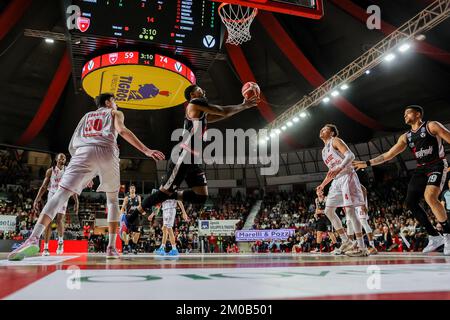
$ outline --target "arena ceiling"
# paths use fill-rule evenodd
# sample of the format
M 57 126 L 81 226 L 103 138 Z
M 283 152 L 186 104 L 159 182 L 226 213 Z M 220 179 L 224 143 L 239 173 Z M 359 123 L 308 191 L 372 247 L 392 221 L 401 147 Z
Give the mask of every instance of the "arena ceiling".
M 325 0 L 325 18 L 317 21 L 279 14 L 261 13 L 252 25 L 252 40 L 240 47 L 268 102 L 270 110 L 249 110 L 230 119 L 210 126 L 221 128 L 263 128 L 270 119 L 269 114 L 278 115 L 316 88 L 311 78 L 298 71 L 286 57 L 285 48 L 280 47 L 268 31 L 275 25 L 283 30 L 283 36 L 291 40 L 318 74 L 327 79 L 332 76 L 376 43 L 385 37 L 391 28 L 400 26 L 432 2 L 425 0 L 385 0 L 377 1 L 355 0 Z M 370 74 L 355 81 L 345 95 L 346 100 L 355 108 L 376 122 L 376 128 L 356 120 L 352 112 L 343 112 L 332 103 L 311 108 L 308 117 L 289 131 L 288 138 L 283 140 L 283 151 L 295 150 L 321 146 L 318 136 L 319 129 L 326 123 L 336 123 L 340 129 L 343 138 L 351 143 L 363 142 L 382 135 L 389 135 L 406 129 L 402 119 L 403 107 L 408 104 L 420 104 L 426 109 L 426 118 L 448 123 L 450 119 L 450 18 L 426 34 L 425 44 L 421 44 L 392 63 L 379 65 Z M 49 44 L 41 38 L 24 35 L 24 30 L 29 29 L 64 33 L 64 17 L 58 0 L 47 1 L 25 0 L 6 1 L 2 0 L 0 4 L 1 17 L 16 2 L 26 9 L 22 14 L 19 7 L 15 13 L 16 18 L 10 27 L 5 19 L 0 19 L 0 100 L 0 143 L 15 145 L 29 127 L 40 107 L 68 46 L 64 40 Z M 66 151 L 72 132 L 82 115 L 93 108 L 93 101 L 77 88 L 70 77 L 48 120 L 34 119 L 45 124 L 36 138 L 26 143 L 26 147 L 56 152 Z M 170 147 L 170 136 L 173 130 L 181 126 L 183 119 L 183 106 L 155 111 L 124 110 L 127 126 L 150 147 L 159 149 L 167 153 Z M 240 90 L 242 83 L 237 70 L 224 46 L 222 55 L 213 61 L 209 69 L 201 73 L 199 84 L 206 89 L 211 102 L 224 105 L 238 103 L 242 101 Z M 383 30 L 369 30 L 360 16 L 370 4 L 378 4 L 382 10 Z M 126 143 L 121 141 L 122 157 L 141 156 Z

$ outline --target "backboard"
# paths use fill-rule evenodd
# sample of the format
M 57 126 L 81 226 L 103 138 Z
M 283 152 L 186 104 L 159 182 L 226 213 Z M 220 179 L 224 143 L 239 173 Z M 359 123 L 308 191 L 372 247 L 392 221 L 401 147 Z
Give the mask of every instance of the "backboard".
M 224 0 L 210 0 L 217 2 L 225 2 L 231 4 L 235 4 L 243 6 L 256 8 L 260 10 L 270 11 L 275 12 L 292 15 L 313 19 L 320 19 L 324 16 L 323 4 L 323 0 Z

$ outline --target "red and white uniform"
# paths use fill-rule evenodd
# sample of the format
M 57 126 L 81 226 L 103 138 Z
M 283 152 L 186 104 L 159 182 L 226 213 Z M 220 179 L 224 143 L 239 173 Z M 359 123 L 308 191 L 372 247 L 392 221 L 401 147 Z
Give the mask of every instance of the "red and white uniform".
M 364 197 L 358 177 L 350 162 L 335 178 L 332 183 L 327 196 L 326 207 L 356 207 L 365 205 Z M 332 146 L 333 140 L 335 138 L 331 138 L 327 143 L 322 151 L 322 156 L 324 162 L 330 170 L 334 169 L 341 165 L 344 156 Z
M 54 195 L 58 189 L 61 180 L 65 171 L 65 167 L 64 165 L 62 169 L 60 169 L 56 166 L 52 168 L 51 167 L 52 173 L 50 178 L 50 182 L 47 189 L 48 191 L 47 201 L 49 201 Z M 62 207 L 58 209 L 57 213 L 60 213 L 65 214 L 67 209 L 67 201 Z
M 369 219 L 368 210 L 368 201 L 367 197 L 364 197 L 365 205 L 365 207 L 357 207 L 356 206 L 355 211 L 360 220 L 363 219 Z
M 97 191 L 110 192 L 118 192 L 120 188 L 120 176 L 119 153 L 116 141 L 117 137 L 117 132 L 114 126 L 114 117 L 112 113 L 113 110 L 108 108 L 100 108 L 95 111 L 87 113 L 80 121 L 70 141 L 69 150 L 72 156 L 71 160 L 60 183 L 61 187 L 76 193 L 80 194 L 89 181 L 98 175 L 101 183 Z
M 176 213 L 177 204 L 177 200 L 172 199 L 168 199 L 170 200 L 167 200 L 162 203 L 163 219 L 163 225 L 167 227 L 172 228 L 174 224 Z

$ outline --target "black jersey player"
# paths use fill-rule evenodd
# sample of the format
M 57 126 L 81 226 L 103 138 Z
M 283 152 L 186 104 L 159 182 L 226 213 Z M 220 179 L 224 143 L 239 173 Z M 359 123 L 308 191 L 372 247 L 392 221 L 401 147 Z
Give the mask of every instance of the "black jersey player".
M 188 102 L 185 110 L 184 127 L 183 127 L 185 134 L 182 142 L 179 146 L 181 147 L 181 153 L 176 160 L 170 159 L 167 174 L 163 179 L 159 190 L 144 199 L 141 206 L 131 215 L 126 216 L 126 221 L 122 221 L 121 226 L 131 223 L 140 215 L 151 211 L 152 207 L 169 199 L 174 199 L 195 204 L 204 204 L 208 196 L 207 180 L 204 171 L 200 165 L 202 152 L 198 148 L 196 141 L 200 141 L 200 148 L 203 148 L 204 138 L 207 128 L 207 123 L 221 121 L 249 108 L 255 107 L 258 103 L 260 97 L 254 96 L 238 105 L 224 106 L 213 105 L 208 102 L 205 91 L 197 85 L 192 85 L 185 89 L 185 97 Z M 176 191 L 184 180 L 187 184 L 189 189 L 181 191 Z
M 355 161 L 354 165 L 357 169 L 361 169 L 371 166 L 378 165 L 390 160 L 402 152 L 407 148 L 411 150 L 415 157 L 417 163 L 417 167 L 414 172 L 408 186 L 406 201 L 407 208 L 411 211 L 414 216 L 426 230 L 429 236 L 429 243 L 423 252 L 431 252 L 444 244 L 444 255 L 450 255 L 450 227 L 448 217 L 445 208 L 439 201 L 439 196 L 446 181 L 447 169 L 448 167 L 443 145 L 442 140 L 450 144 L 450 131 L 445 128 L 442 124 L 436 121 L 423 121 L 424 111 L 422 107 L 416 105 L 412 105 L 405 108 L 404 117 L 405 123 L 412 128 L 408 131 L 400 136 L 397 143 L 387 152 L 375 158 L 368 161 Z M 426 202 L 430 207 L 437 220 L 443 227 L 443 234 L 438 233 L 429 220 L 425 211 L 419 203 L 423 196 Z

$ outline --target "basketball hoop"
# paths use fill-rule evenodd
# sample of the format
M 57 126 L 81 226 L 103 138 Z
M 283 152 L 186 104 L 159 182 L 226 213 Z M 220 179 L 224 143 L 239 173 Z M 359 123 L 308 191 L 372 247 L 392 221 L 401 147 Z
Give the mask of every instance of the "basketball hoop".
M 235 45 L 239 45 L 251 39 L 250 28 L 252 22 L 257 14 L 258 9 L 249 7 L 245 7 L 240 5 L 235 5 L 227 3 L 221 3 L 218 9 L 219 14 L 228 31 L 228 37 L 226 41 L 227 43 Z

